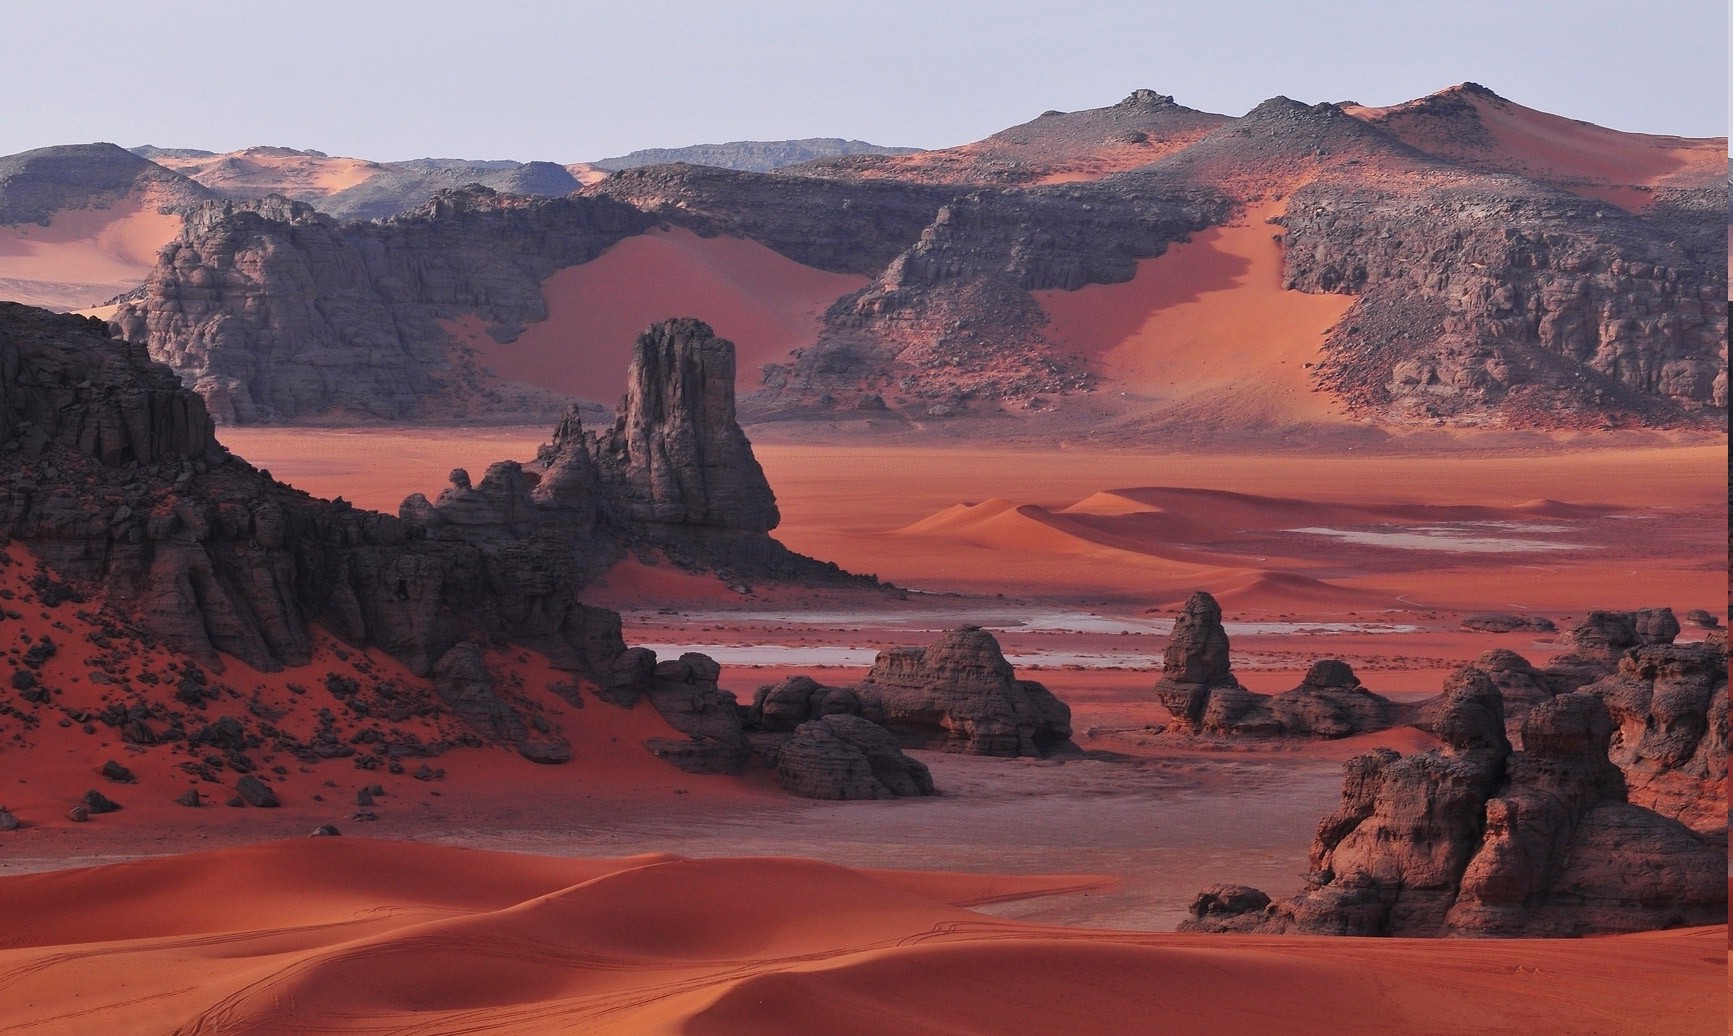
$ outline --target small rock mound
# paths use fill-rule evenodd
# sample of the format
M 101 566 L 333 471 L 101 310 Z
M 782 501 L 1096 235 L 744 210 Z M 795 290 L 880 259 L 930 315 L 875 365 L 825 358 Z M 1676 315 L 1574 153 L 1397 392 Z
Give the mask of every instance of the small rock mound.
M 1508 613 L 1479 613 L 1466 616 L 1459 622 L 1462 629 L 1498 633 L 1507 633 L 1519 631 L 1552 632 L 1558 628 L 1553 621 L 1540 616 L 1520 615 Z
M 1164 652 L 1164 671 L 1154 690 L 1156 699 L 1171 713 L 1175 727 L 1184 733 L 1249 737 L 1316 737 L 1334 739 L 1390 727 L 1400 710 L 1390 701 L 1364 688 L 1348 663 L 1331 658 L 1314 662 L 1296 689 L 1277 695 L 1264 695 L 1245 689 L 1232 674 L 1228 640 L 1219 606 L 1210 594 L 1200 591 L 1188 598 Z
M 884 799 L 936 794 L 929 768 L 903 753 L 896 738 L 883 728 L 856 715 L 833 714 L 801 724 L 777 756 L 777 780 L 785 790 L 804 797 L 835 800 Z
M 906 743 L 973 755 L 1042 757 L 1071 746 L 1070 709 L 1039 682 L 1018 680 L 993 635 L 977 627 L 965 627 L 947 632 L 929 648 L 892 648 L 879 653 L 867 677 L 850 689 L 859 702 L 861 715 L 898 735 Z

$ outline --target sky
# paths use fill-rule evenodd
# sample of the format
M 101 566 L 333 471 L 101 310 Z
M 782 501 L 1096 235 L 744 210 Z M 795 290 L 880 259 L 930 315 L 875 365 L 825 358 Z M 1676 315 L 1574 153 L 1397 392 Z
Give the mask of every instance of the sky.
M 1397 102 L 1472 80 L 1522 104 L 1624 130 L 1699 136 L 1727 133 L 1726 0 L 1383 0 L 1309 3 L 1298 0 L 1008 0 L 1004 2 L 772 0 L 471 0 L 463 5 L 440 0 L 0 0 L 0 30 L 10 42 L 0 69 L 0 155 L 53 144 L 97 141 L 227 150 L 267 143 L 384 160 L 430 157 L 579 161 L 613 156 L 640 148 L 733 140 L 839 136 L 892 145 L 942 147 L 974 140 L 1043 112 L 1107 106 L 1139 87 L 1155 88 L 1192 107 L 1236 116 L 1277 93 L 1305 101 Z

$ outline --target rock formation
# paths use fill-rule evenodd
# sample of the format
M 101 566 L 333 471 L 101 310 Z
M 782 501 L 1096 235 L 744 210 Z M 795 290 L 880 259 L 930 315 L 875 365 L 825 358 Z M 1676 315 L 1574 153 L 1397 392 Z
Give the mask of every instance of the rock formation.
M 114 317 L 121 336 L 148 344 L 152 356 L 174 368 L 223 423 L 253 423 L 335 412 L 396 421 L 435 413 L 448 417 L 488 410 L 486 379 L 455 348 L 440 321 L 475 314 L 505 337 L 548 314 L 539 283 L 555 270 L 592 259 L 609 245 L 650 225 L 643 213 L 605 199 L 570 198 L 533 202 L 476 188 L 444 193 L 413 213 L 386 222 L 342 224 L 304 204 L 276 197 L 246 202 L 212 202 L 188 215 L 180 238 L 165 249 L 147 284 Z M 551 397 L 527 402 L 536 416 L 562 406 Z M 509 405 L 522 414 L 525 402 Z
M 1549 661 L 1545 669 L 1549 681 L 1557 694 L 1572 691 L 1613 672 L 1624 654 L 1643 645 L 1670 645 L 1681 630 L 1670 608 L 1647 608 L 1629 612 L 1593 611 L 1559 641 L 1566 651 Z
M 1157 701 L 1171 713 L 1176 730 L 1191 734 L 1256 737 L 1308 736 L 1333 739 L 1390 727 L 1401 711 L 1394 703 L 1365 689 L 1346 662 L 1330 659 L 1314 662 L 1297 688 L 1279 695 L 1263 695 L 1245 689 L 1232 674 L 1229 646 L 1219 605 L 1210 594 L 1198 591 L 1188 599 L 1165 648 L 1163 673 L 1154 690 Z
M 865 679 L 850 688 L 861 704 L 861 714 L 901 737 L 905 743 L 967 754 L 1001 756 L 1045 756 L 1070 745 L 1070 709 L 1037 681 L 1018 680 L 992 635 L 974 626 L 949 631 L 927 648 L 892 648 L 880 652 Z
M 616 520 L 623 525 L 762 534 L 776 527 L 780 519 L 774 496 L 736 420 L 734 346 L 700 321 L 680 318 L 655 325 L 636 340 L 626 395 L 612 428 L 595 439 L 591 448 L 602 492 L 615 506 Z
M 1406 757 L 1382 748 L 1348 762 L 1340 807 L 1321 822 L 1311 851 L 1309 887 L 1289 899 L 1272 902 L 1258 890 L 1221 885 L 1198 896 L 1181 930 L 1420 936 L 1459 935 L 1561 936 L 1716 923 L 1726 916 L 1726 847 L 1700 837 L 1682 824 L 1626 801 L 1623 776 L 1607 757 L 1613 722 L 1598 697 L 1578 692 L 1536 704 L 1524 721 L 1524 751 L 1513 753 L 1505 736 L 1501 693 L 1484 674 L 1468 668 L 1448 693 L 1436 727 L 1441 749 Z
M 878 725 L 856 715 L 832 714 L 801 724 L 775 757 L 777 780 L 787 791 L 809 798 L 847 800 L 926 796 L 936 794 L 928 767 L 903 753 L 896 737 Z
M 1518 631 L 1551 632 L 1556 630 L 1556 624 L 1544 617 L 1506 613 L 1476 613 L 1464 617 L 1459 625 L 1465 629 L 1498 633 L 1505 633 Z
M 1619 658 L 1617 672 L 1585 686 L 1581 692 L 1603 701 L 1612 719 L 1611 758 L 1623 772 L 1630 800 L 1710 835 L 1724 832 L 1728 821 L 1727 768 L 1728 730 L 1727 656 L 1723 647 L 1707 644 L 1652 644 L 1637 647 Z
M 749 749 L 734 696 L 716 686 L 721 667 L 707 656 L 689 652 L 678 659 L 656 663 L 646 694 L 651 704 L 678 731 L 687 736 L 683 739 L 654 739 L 647 744 L 652 752 L 689 773 L 740 773 L 747 761 Z
M 648 484 L 634 501 L 667 519 L 638 531 L 630 507 L 597 482 L 590 449 L 575 419 L 565 422 L 531 470 L 512 462 L 494 466 L 477 486 L 462 473 L 436 504 L 415 496 L 398 518 L 317 499 L 276 482 L 220 447 L 201 401 L 137 346 L 107 338 L 101 323 L 0 303 L 0 532 L 19 540 L 70 583 L 99 589 L 104 599 L 165 643 L 214 669 L 229 655 L 267 672 L 311 660 L 313 622 L 352 646 L 377 646 L 432 680 L 444 703 L 486 737 L 513 743 L 529 758 L 552 763 L 563 758 L 564 744 L 530 728 L 493 686 L 478 644 L 520 644 L 627 696 L 642 692 L 643 658 L 625 651 L 617 614 L 583 604 L 582 586 L 630 545 L 657 544 L 695 560 L 741 550 L 733 565 L 760 578 L 783 574 L 872 584 L 787 551 L 764 534 L 775 507 L 724 399 L 711 406 L 699 381 L 681 390 L 686 411 L 664 424 L 638 421 L 628 401 L 623 426 L 645 428 L 642 447 L 658 457 L 687 457 L 656 438 L 665 429 L 686 444 L 724 442 L 742 452 L 699 455 L 706 482 Z M 726 364 L 729 347 L 706 335 L 682 338 L 702 355 Z M 678 509 L 655 511 L 660 492 L 677 493 Z M 671 353 L 678 367 L 688 353 L 676 342 Z M 729 475 L 724 459 L 742 465 L 738 477 Z M 736 490 L 754 478 L 758 496 Z
M 920 149 L 901 147 L 887 147 L 862 141 L 837 138 L 806 138 L 795 140 L 763 141 L 740 141 L 673 148 L 641 149 L 622 156 L 594 160 L 588 164 L 598 169 L 613 172 L 647 166 L 681 163 L 752 172 L 767 172 L 787 166 L 842 156 L 891 156 L 918 153 Z
M 1041 757 L 1072 750 L 1069 708 L 1038 682 L 1019 680 L 991 634 L 972 626 L 949 631 L 928 648 L 893 648 L 880 652 L 865 680 L 846 687 L 828 687 L 802 675 L 760 688 L 747 712 L 747 725 L 757 731 L 784 733 L 836 715 L 860 716 L 889 730 L 903 745 L 976 755 Z

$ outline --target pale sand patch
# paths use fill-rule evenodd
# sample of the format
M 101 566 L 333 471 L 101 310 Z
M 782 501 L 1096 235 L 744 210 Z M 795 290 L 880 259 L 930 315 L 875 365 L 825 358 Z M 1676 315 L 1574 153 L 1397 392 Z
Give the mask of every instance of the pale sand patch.
M 27 224 L 0 227 L 0 297 L 56 310 L 69 311 L 98 305 L 145 282 L 160 250 L 180 232 L 180 216 L 158 212 L 155 196 L 150 192 L 128 197 L 103 208 L 60 210 L 47 226 Z

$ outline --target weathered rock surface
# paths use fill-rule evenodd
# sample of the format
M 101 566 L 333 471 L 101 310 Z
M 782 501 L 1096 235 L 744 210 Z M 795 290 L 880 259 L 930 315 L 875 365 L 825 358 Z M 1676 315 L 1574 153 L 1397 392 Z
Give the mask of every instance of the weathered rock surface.
M 659 323 L 640 336 L 635 345 L 626 395 L 613 427 L 594 439 L 591 449 L 600 487 L 622 525 L 763 534 L 776 527 L 780 519 L 773 494 L 736 419 L 734 346 L 698 320 L 678 319 Z
M 1403 712 L 1394 703 L 1365 689 L 1346 662 L 1330 659 L 1315 662 L 1295 689 L 1274 696 L 1247 691 L 1232 674 L 1229 645 L 1219 606 L 1212 596 L 1199 590 L 1188 599 L 1164 649 L 1164 671 L 1154 690 L 1156 700 L 1171 713 L 1176 730 L 1191 734 L 1250 737 L 1306 736 L 1333 739 L 1390 727 Z
M 1727 782 L 1728 708 L 1727 656 L 1722 648 L 1703 644 L 1638 646 L 1620 659 L 1617 672 L 1583 687 L 1582 692 L 1602 700 L 1612 717 L 1611 758 L 1624 773 L 1630 801 L 1681 821 L 1695 830 L 1712 836 L 1725 831 L 1728 820 Z
M 801 724 L 778 753 L 776 767 L 778 783 L 789 792 L 809 798 L 843 800 L 895 798 L 936 794 L 928 767 L 904 754 L 896 737 L 878 725 L 856 715 L 831 714 Z
M 890 731 L 903 745 L 976 755 L 1039 757 L 1073 751 L 1069 708 L 1038 682 L 1019 680 L 991 634 L 974 626 L 949 631 L 928 648 L 892 648 L 880 652 L 865 680 L 846 687 L 825 686 L 803 675 L 759 688 L 744 717 L 750 730 L 779 736 L 833 716 L 859 716 Z M 774 751 L 782 744 L 780 738 L 761 739 Z
M 1459 624 L 1465 629 L 1498 633 L 1506 633 L 1520 631 L 1551 632 L 1556 630 L 1556 625 L 1552 620 L 1537 616 L 1506 613 L 1476 613 L 1464 617 Z
M 948 632 L 926 648 L 892 648 L 880 652 L 865 679 L 850 688 L 860 703 L 861 715 L 898 735 L 906 744 L 974 755 L 1041 757 L 1070 746 L 1070 709 L 1037 681 L 1018 680 L 993 636 L 980 628 L 966 627 Z
M 258 423 L 335 412 L 358 417 L 401 420 L 437 413 L 446 418 L 490 410 L 486 378 L 456 350 L 440 321 L 474 314 L 506 336 L 548 314 L 538 286 L 552 271 L 592 259 L 607 246 L 650 225 L 643 213 L 605 199 L 565 198 L 535 202 L 478 188 L 444 193 L 412 214 L 384 222 L 342 224 L 304 204 L 277 197 L 247 202 L 214 202 L 188 216 L 180 238 L 168 246 L 136 300 L 125 303 L 113 319 L 123 337 L 148 344 L 152 357 L 171 365 L 223 423 Z M 564 405 L 552 397 L 506 403 L 506 409 L 541 416 Z
M 1626 802 L 1623 775 L 1607 756 L 1613 723 L 1600 699 L 1584 692 L 1559 695 L 1533 706 L 1523 724 L 1524 751 L 1513 753 L 1505 736 L 1501 693 L 1485 674 L 1467 668 L 1449 692 L 1435 730 L 1444 747 L 1409 757 L 1381 748 L 1347 763 L 1341 806 L 1322 821 L 1312 849 L 1309 887 L 1287 900 L 1264 903 L 1256 890 L 1238 888 L 1199 895 L 1183 930 L 1422 936 L 1456 935 L 1561 936 L 1716 923 L 1726 916 L 1725 845 L 1706 840 L 1676 821 Z
M 1593 611 L 1559 641 L 1566 651 L 1548 662 L 1545 672 L 1555 691 L 1566 694 L 1615 671 L 1625 653 L 1642 646 L 1671 644 L 1681 629 L 1670 608 L 1648 608 L 1629 612 Z
M 683 770 L 696 774 L 737 773 L 745 767 L 750 749 L 742 724 L 738 704 L 732 695 L 716 686 L 721 667 L 706 655 L 688 652 L 677 659 L 657 663 L 646 695 L 651 704 L 685 739 L 657 738 L 647 743 L 653 753 Z

